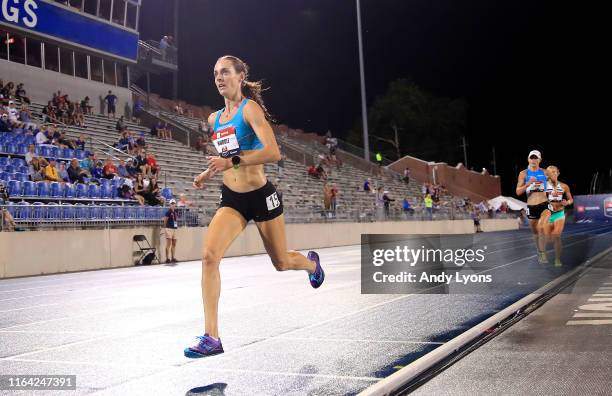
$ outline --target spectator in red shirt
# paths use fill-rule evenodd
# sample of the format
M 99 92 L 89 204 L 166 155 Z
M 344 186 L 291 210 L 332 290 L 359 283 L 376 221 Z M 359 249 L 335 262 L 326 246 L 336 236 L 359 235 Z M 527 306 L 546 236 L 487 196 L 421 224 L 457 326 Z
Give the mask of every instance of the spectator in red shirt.
M 116 166 L 113 163 L 111 158 L 107 158 L 105 166 L 103 168 L 103 177 L 109 179 L 113 179 L 118 174 L 118 170 Z
M 158 175 L 160 168 L 157 164 L 155 158 L 152 153 L 147 153 L 145 157 L 145 160 L 149 168 L 150 172 L 154 175 Z

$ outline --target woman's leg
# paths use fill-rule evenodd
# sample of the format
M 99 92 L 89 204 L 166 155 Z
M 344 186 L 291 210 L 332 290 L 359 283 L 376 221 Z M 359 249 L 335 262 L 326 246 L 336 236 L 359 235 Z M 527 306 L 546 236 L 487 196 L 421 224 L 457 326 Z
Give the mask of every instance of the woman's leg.
M 552 239 L 554 243 L 556 263 L 560 263 L 562 250 L 561 235 L 564 229 L 565 219 L 555 221 L 552 225 Z
M 277 271 L 296 270 L 305 270 L 309 273 L 313 273 L 316 269 L 316 264 L 305 256 L 297 251 L 287 251 L 286 235 L 285 230 L 284 215 L 281 215 L 271 220 L 262 222 L 256 222 L 257 227 L 261 236 L 265 248 L 270 257 L 273 264 Z
M 225 252 L 230 245 L 246 226 L 246 221 L 239 212 L 234 209 L 227 207 L 223 207 L 218 209 L 209 226 L 204 244 L 202 259 L 202 297 L 204 309 L 205 325 L 205 333 L 213 337 L 218 338 L 218 306 L 220 291 L 220 281 L 219 264 Z

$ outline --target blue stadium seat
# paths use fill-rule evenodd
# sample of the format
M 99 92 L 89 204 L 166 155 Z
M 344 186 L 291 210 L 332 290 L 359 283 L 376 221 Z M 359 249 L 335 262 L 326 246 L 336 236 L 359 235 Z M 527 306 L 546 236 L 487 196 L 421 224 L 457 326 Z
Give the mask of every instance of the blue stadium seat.
M 80 149 L 76 149 L 74 154 L 75 156 L 78 160 L 82 160 L 86 158 L 86 153 L 85 151 Z
M 0 157 L 0 167 L 7 165 L 7 164 L 9 160 L 9 158 L 7 157 Z
M 88 218 L 92 220 L 96 220 L 103 219 L 103 208 L 100 206 L 95 205 L 91 205 L 87 207 L 89 208 L 88 214 Z
M 76 197 L 79 198 L 87 198 L 88 196 L 88 185 L 82 184 L 77 184 L 76 187 Z
M 99 186 L 98 186 L 94 184 L 90 184 L 88 187 L 88 194 L 87 194 L 89 198 L 100 198 L 100 191 Z
M 7 188 L 8 186 L 9 195 L 12 197 L 17 196 L 21 196 L 22 194 L 22 189 L 21 182 L 17 180 L 9 180 Z
M 10 179 L 10 174 L 5 172 L 0 172 L 0 180 L 5 181 L 3 182 L 8 182 Z
M 15 215 L 13 216 L 17 219 L 30 219 L 32 216 L 32 208 L 30 204 L 26 202 L 20 202 L 15 206 L 17 206 L 17 210 Z
M 21 143 L 20 145 L 19 143 L 17 150 L 18 154 L 23 155 L 25 155 L 28 151 L 28 145 L 25 143 Z
M 67 198 L 75 198 L 76 196 L 76 190 L 75 185 L 71 184 L 65 184 L 64 187 L 64 196 Z
M 66 220 L 75 219 L 76 215 L 75 207 L 72 204 L 68 203 L 62 203 L 61 206 L 61 219 Z
M 89 219 L 90 215 L 90 207 L 86 205 L 80 204 L 82 203 L 78 203 L 74 205 L 74 218 L 79 219 Z
M 43 220 L 47 219 L 47 208 L 45 204 L 41 202 L 33 202 L 32 207 L 31 218 L 37 220 Z
M 111 180 L 111 183 L 113 187 L 118 187 L 118 188 L 122 186 L 124 182 L 125 179 L 123 178 L 115 178 Z
M 112 214 L 113 212 L 112 218 L 115 219 L 125 219 L 126 214 L 125 211 L 125 207 L 122 206 L 112 205 Z
M 28 145 L 33 144 L 37 143 L 36 142 L 35 136 L 31 135 L 27 135 L 26 141 L 24 143 Z M 36 133 L 38 133 L 37 131 Z
M 111 199 L 112 197 L 112 189 L 110 185 L 110 184 L 104 185 L 103 183 L 100 189 L 100 197 L 106 199 Z
M 139 209 L 135 206 L 126 206 L 124 207 L 125 211 L 124 216 L 126 219 L 137 219 L 137 213 L 138 215 L 137 209 Z
M 34 182 L 30 181 L 26 181 L 22 183 L 23 191 L 23 195 L 26 196 L 33 196 L 37 195 L 37 190 Z
M 37 195 L 40 197 L 49 197 L 50 193 L 49 192 L 49 186 L 46 182 L 42 181 L 40 181 L 36 183 L 37 191 Z
M 62 154 L 61 157 L 67 159 L 72 159 L 74 156 L 74 150 L 69 148 L 65 148 L 62 150 Z
M 55 147 L 51 147 L 50 149 L 49 147 L 49 155 L 54 158 L 56 158 L 60 157 L 60 152 L 59 148 Z
M 144 206 L 137 206 L 136 209 L 137 215 L 137 219 L 142 220 L 146 219 L 146 207 Z
M 27 175 L 29 173 L 29 169 L 28 166 L 21 166 L 18 168 L 18 172 L 22 173 Z
M 112 186 L 111 194 L 111 198 L 114 199 L 119 199 L 119 188 L 115 186 Z
M 167 187 L 161 190 L 161 196 L 162 196 L 168 200 L 172 199 L 173 195 L 172 193 L 172 189 Z
M 61 206 L 57 204 L 50 204 L 48 205 L 47 206 L 47 218 L 51 220 L 58 220 L 62 219 L 62 213 Z
M 38 156 L 43 156 L 44 147 L 42 146 L 36 145 L 35 148 L 35 154 Z
M 3 152 L 11 154 L 16 154 L 17 152 L 17 146 L 13 143 L 8 143 L 4 144 Z
M 100 206 L 101 210 L 101 219 L 113 219 L 114 213 L 114 207 L 112 206 L 106 205 L 102 205 L 104 206 Z
M 8 164 L 4 166 L 4 172 L 8 173 L 12 173 L 15 172 L 15 167 L 12 165 L 8 165 Z
M 12 165 L 16 168 L 18 168 L 22 166 L 26 166 L 27 164 L 24 158 L 12 158 L 11 163 L 12 161 Z
M 58 182 L 52 182 L 50 185 L 50 193 L 51 197 L 55 198 L 59 198 L 63 197 L 63 190 L 62 185 Z
M 111 179 L 109 179 L 103 178 L 99 180 L 100 184 L 100 186 L 107 186 L 107 187 L 111 185 Z

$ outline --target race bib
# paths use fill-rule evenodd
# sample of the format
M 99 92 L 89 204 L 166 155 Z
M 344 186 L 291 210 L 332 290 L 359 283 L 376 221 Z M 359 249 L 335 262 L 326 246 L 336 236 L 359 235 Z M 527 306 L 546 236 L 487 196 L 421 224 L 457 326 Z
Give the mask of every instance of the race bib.
M 212 134 L 212 140 L 215 147 L 220 156 L 224 158 L 229 158 L 236 155 L 240 154 L 240 149 L 236 135 L 236 128 L 232 126 L 220 130 Z
M 268 210 L 270 211 L 280 206 L 280 200 L 279 200 L 276 192 L 274 192 L 274 193 L 267 197 L 266 200 Z

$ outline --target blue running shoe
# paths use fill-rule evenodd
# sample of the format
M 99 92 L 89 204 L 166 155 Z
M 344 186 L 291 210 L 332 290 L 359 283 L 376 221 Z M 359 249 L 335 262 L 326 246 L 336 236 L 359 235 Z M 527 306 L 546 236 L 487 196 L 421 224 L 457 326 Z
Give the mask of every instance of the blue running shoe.
M 309 251 L 307 255 L 308 259 L 316 263 L 316 267 L 315 271 L 311 274 L 309 274 L 309 280 L 312 287 L 316 288 L 320 287 L 324 280 L 325 274 L 320 264 L 320 260 L 318 254 L 313 251 Z
M 203 334 L 205 335 L 196 337 L 198 339 L 198 343 L 191 347 L 185 348 L 184 353 L 185 357 L 192 358 L 200 358 L 220 354 L 224 352 L 220 338 L 219 340 L 215 340 L 207 334 Z

